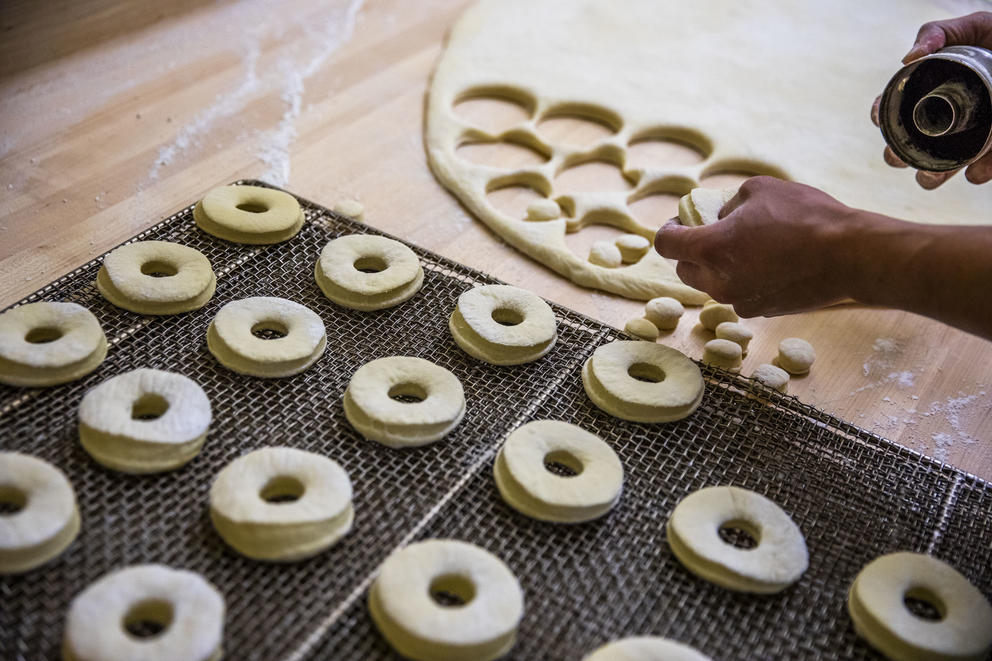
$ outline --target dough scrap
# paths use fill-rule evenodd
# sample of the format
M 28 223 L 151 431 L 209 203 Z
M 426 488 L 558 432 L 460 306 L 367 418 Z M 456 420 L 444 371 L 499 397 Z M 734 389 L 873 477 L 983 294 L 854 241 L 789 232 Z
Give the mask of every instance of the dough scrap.
M 780 342 L 778 355 L 776 360 L 779 367 L 794 375 L 800 375 L 808 373 L 816 357 L 815 350 L 809 342 L 800 338 L 786 338 Z
M 713 661 L 693 648 L 669 639 L 655 636 L 636 636 L 613 641 L 598 648 L 589 654 L 583 657 L 582 661 Z
M 292 562 L 311 557 L 331 547 L 351 529 L 354 517 L 352 486 L 347 473 L 338 463 L 325 456 L 288 447 L 266 447 L 248 453 L 232 461 L 218 473 L 210 489 L 210 516 L 214 527 L 227 544 L 243 555 L 254 559 L 278 562 Z M 295 497 L 290 503 L 272 499 Z
M 742 355 L 746 356 L 749 343 L 754 337 L 754 333 L 738 322 L 728 321 L 717 325 L 715 329 L 716 338 L 729 340 L 738 344 L 741 349 Z
M 359 201 L 352 199 L 347 199 L 337 202 L 333 208 L 334 212 L 358 222 L 365 223 L 365 208 Z
M 992 606 L 982 593 L 952 566 L 936 558 L 918 553 L 896 552 L 875 558 L 860 571 L 850 588 L 847 607 L 856 632 L 892 661 L 915 661 L 919 659 L 985 660 L 992 649 Z M 911 612 L 903 601 L 908 595 L 931 603 L 941 614 L 941 619 L 934 621 L 922 619 Z
M 577 523 L 593 520 L 607 514 L 619 500 L 623 484 L 623 468 L 619 458 L 610 446 L 599 437 L 573 424 L 551 420 L 536 420 L 521 426 L 508 436 L 494 462 L 494 479 L 502 497 L 513 508 L 530 517 L 550 522 Z M 564 476 L 552 472 L 545 466 L 551 460 L 570 468 L 574 475 Z
M 621 254 L 623 263 L 635 263 L 641 259 L 648 251 L 652 244 L 648 239 L 641 235 L 637 234 L 625 234 L 615 239 L 615 244 Z
M 713 331 L 722 323 L 729 322 L 739 322 L 739 317 L 731 305 L 712 302 L 714 303 L 707 303 L 700 312 L 699 317 L 699 321 L 702 326 L 708 330 Z
M 561 209 L 558 203 L 553 200 L 543 199 L 529 204 L 526 211 L 526 218 L 530 221 L 545 221 L 557 219 L 561 217 Z
M 656 341 L 659 336 L 659 330 L 652 322 L 645 318 L 635 318 L 626 322 L 624 329 L 626 333 L 639 339 L 651 342 Z
M 704 383 L 698 366 L 676 349 L 661 344 L 621 340 L 600 346 L 585 363 L 582 370 L 583 385 L 587 395 L 598 408 L 615 417 L 636 422 L 669 422 L 685 418 L 698 408 L 704 393 Z
M 72 485 L 62 471 L 45 461 L 26 454 L 14 452 L 0 452 L 0 503 L 20 504 L 20 510 L 0 517 L 0 575 L 25 572 L 40 566 L 60 555 L 75 540 L 80 528 L 80 517 Z
M 808 552 L 803 535 L 791 518 L 774 502 L 755 492 L 731 486 L 714 486 L 693 492 L 679 502 L 666 525 L 666 532 L 670 549 L 688 570 L 706 580 L 731 590 L 763 594 L 778 593 L 798 580 L 808 567 Z M 741 549 L 726 542 L 719 536 L 719 530 L 726 526 L 741 528 L 749 533 L 758 544 L 753 548 Z
M 684 313 L 684 306 L 677 300 L 670 297 L 660 297 L 649 300 L 645 307 L 645 317 L 650 321 L 660 330 L 675 330 L 681 317 Z
M 720 189 L 696 188 L 681 198 L 678 205 L 680 222 L 687 226 L 697 226 L 713 224 L 719 221 L 719 213 L 725 204 L 735 197 L 739 187 Z
M 495 365 L 516 365 L 535 361 L 547 354 L 557 342 L 557 322 L 551 307 L 535 293 L 509 285 L 484 285 L 469 290 L 461 294 L 449 320 L 449 329 L 458 346 L 473 357 Z
M 615 243 L 603 240 L 595 242 L 591 247 L 589 253 L 588 261 L 593 264 L 606 268 L 615 268 L 620 267 L 623 261 L 621 252 Z
M 708 341 L 704 346 L 703 362 L 710 365 L 726 369 L 735 371 L 739 369 L 742 361 L 742 350 L 740 345 L 735 342 L 724 339 L 716 339 Z
M 424 273 L 420 261 L 412 249 L 398 241 L 383 236 L 354 234 L 340 237 L 329 242 L 322 250 L 315 268 L 315 280 L 326 297 L 341 306 L 362 311 L 380 310 L 396 306 L 412 298 L 421 288 L 424 278 Z
M 490 661 L 504 656 L 514 644 L 518 624 L 523 615 L 524 604 L 523 593 L 513 572 L 496 556 L 474 545 L 456 540 L 430 539 L 393 551 L 382 564 L 369 592 L 369 611 L 379 631 L 391 646 L 403 656 L 418 661 Z M 459 596 L 464 603 L 457 606 L 443 606 L 433 598 L 432 592 L 443 591 Z
M 199 309 L 209 301 L 216 289 L 216 279 L 208 259 L 198 250 L 178 244 L 164 241 L 140 241 L 119 247 L 105 257 L 96 279 L 97 288 L 106 300 L 118 307 L 141 314 L 168 315 Z M 155 277 L 156 271 L 167 275 Z
M 787 393 L 790 378 L 789 373 L 780 368 L 770 364 L 760 364 L 752 373 L 752 377 L 768 387 L 783 393 Z
M 263 245 L 278 243 L 294 237 L 302 227 L 305 216 L 296 198 L 282 191 L 262 187 L 243 185 L 232 185 L 211 189 L 194 208 L 194 219 L 198 227 L 209 234 L 236 243 Z
M 79 435 L 82 446 L 102 466 L 128 473 L 153 473 L 175 469 L 192 460 L 202 449 L 212 417 L 210 402 L 202 388 L 194 381 L 182 375 L 160 370 L 143 368 L 124 373 L 108 379 L 87 392 L 79 404 Z M 147 415 L 155 415 L 154 419 L 142 419 Z
M 13 386 L 30 387 L 52 386 L 76 380 L 94 371 L 106 357 L 108 344 L 99 322 L 89 310 L 75 303 L 43 301 L 21 305 L 0 314 L 0 383 Z
M 217 661 L 221 658 L 225 609 L 224 598 L 215 587 L 199 574 L 158 564 L 146 564 L 127 567 L 106 574 L 75 596 L 70 605 L 64 630 L 62 656 L 63 661 L 178 661 Z M 136 621 L 149 620 L 166 626 L 151 640 L 133 636 L 124 627 L 131 618 Z

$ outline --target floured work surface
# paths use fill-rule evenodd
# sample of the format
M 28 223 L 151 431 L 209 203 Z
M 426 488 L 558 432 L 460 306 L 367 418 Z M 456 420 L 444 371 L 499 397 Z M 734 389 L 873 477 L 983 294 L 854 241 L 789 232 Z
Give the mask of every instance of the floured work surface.
M 501 557 L 518 576 L 526 594 L 526 609 L 513 659 L 575 659 L 613 637 L 651 633 L 671 636 L 719 659 L 876 658 L 854 635 L 844 607 L 847 587 L 862 566 L 877 555 L 899 549 L 929 552 L 950 562 L 992 599 L 992 485 L 915 454 L 743 378 L 704 367 L 708 390 L 699 410 L 681 423 L 645 425 L 614 420 L 591 405 L 582 390 L 579 369 L 594 348 L 617 337 L 617 331 L 555 305 L 560 341 L 542 361 L 517 367 L 495 367 L 473 360 L 455 346 L 446 322 L 460 292 L 493 279 L 417 248 L 427 274 L 421 294 L 402 306 L 373 314 L 345 310 L 324 299 L 312 276 L 319 248 L 336 235 L 375 231 L 302 200 L 308 221 L 297 238 L 271 247 L 235 246 L 196 230 L 189 207 L 135 238 L 178 241 L 205 252 L 219 277 L 216 296 L 200 311 L 168 317 L 145 317 L 114 308 L 92 286 L 100 262 L 94 260 L 26 300 L 74 300 L 95 312 L 113 345 L 99 370 L 74 384 L 33 392 L 0 387 L 0 445 L 46 459 L 65 471 L 75 488 L 83 521 L 79 539 L 58 559 L 22 576 L 0 576 L 0 658 L 58 659 L 65 613 L 71 597 L 110 569 L 145 561 L 199 571 L 222 591 L 227 603 L 225 659 L 373 659 L 394 657 L 371 624 L 365 604 L 367 586 L 376 567 L 395 546 L 426 537 L 454 537 L 480 545 Z M 228 549 L 210 526 L 206 494 L 215 475 L 228 461 L 252 449 L 276 443 L 322 453 L 341 463 L 354 483 L 355 527 L 338 545 L 310 560 L 286 565 L 251 562 Z M 762 492 L 780 504 L 802 528 L 810 549 L 810 568 L 797 585 L 772 598 L 736 595 L 694 578 L 677 563 L 664 541 L 664 523 L 677 502 L 694 489 L 728 483 Z M 140 366 L 174 370 L 197 380 L 211 399 L 215 417 L 202 453 L 180 471 L 135 477 L 106 470 L 90 459 L 77 441 L 76 408 L 85 390 L 114 375 Z M 572 421 L 608 440 L 625 465 L 626 483 L 618 507 L 601 521 L 560 527 L 527 519 L 502 503 L 491 476 L 492 460 L 506 435 L 525 421 L 546 418 Z M 344 419 L 340 398 L 351 374 L 366 361 L 390 355 L 419 355 L 452 370 L 465 386 L 468 410 L 464 421 L 445 441 L 420 449 L 399 452 L 359 438 Z M 223 369 L 206 350 L 205 329 L 223 303 L 253 295 L 284 296 L 318 311 L 328 328 L 328 351 L 308 372 L 285 380 L 257 380 Z

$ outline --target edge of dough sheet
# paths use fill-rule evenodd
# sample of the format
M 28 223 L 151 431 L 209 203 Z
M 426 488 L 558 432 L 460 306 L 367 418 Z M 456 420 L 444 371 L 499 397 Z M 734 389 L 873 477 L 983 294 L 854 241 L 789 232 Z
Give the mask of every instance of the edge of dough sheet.
M 635 221 L 626 205 L 656 192 L 684 195 L 709 175 L 723 173 L 770 174 L 820 187 L 846 204 L 917 222 L 988 224 L 989 192 L 958 177 L 933 192 L 918 188 L 910 171 L 889 168 L 880 156 L 885 142 L 869 118 L 870 104 L 896 70 L 922 23 L 976 10 L 975 0 L 913 0 L 880 6 L 851 0 L 822 3 L 777 3 L 770 0 L 713 0 L 703 3 L 650 0 L 482 0 L 464 11 L 451 29 L 430 80 L 425 107 L 424 140 L 428 163 L 436 178 L 478 218 L 515 248 L 578 284 L 642 300 L 668 295 L 690 305 L 702 305 L 707 296 L 679 281 L 672 264 L 652 251 L 635 264 L 609 269 L 589 263 L 566 247 L 565 234 L 590 223 L 603 223 L 652 239 L 655 231 Z M 614 161 L 634 185 L 628 192 L 555 194 L 552 182 L 559 171 L 594 160 Z M 489 204 L 488 191 L 511 185 L 527 186 L 574 209 L 572 217 L 538 222 L 512 217 Z M 566 114 L 575 108 L 616 127 L 614 134 L 585 147 L 549 143 L 537 131 L 537 122 L 546 115 Z M 478 96 L 496 96 L 521 103 L 531 118 L 497 134 L 465 123 L 453 109 L 457 101 Z M 626 146 L 646 137 L 694 143 L 706 155 L 701 163 L 685 166 L 628 167 Z M 519 168 L 498 168 L 470 163 L 455 155 L 462 143 L 519 142 L 551 156 L 544 164 Z

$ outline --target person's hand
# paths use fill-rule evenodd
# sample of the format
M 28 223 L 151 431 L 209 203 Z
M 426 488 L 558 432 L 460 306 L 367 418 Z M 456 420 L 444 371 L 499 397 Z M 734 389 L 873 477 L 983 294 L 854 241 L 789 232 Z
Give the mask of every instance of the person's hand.
M 662 256 L 678 260 L 677 273 L 686 284 L 707 293 L 717 301 L 732 304 L 739 314 L 746 317 L 779 315 L 821 307 L 848 297 L 844 279 L 850 272 L 839 259 L 852 249 L 844 240 L 858 224 L 857 212 L 818 189 L 765 176 L 749 178 L 721 211 L 719 222 L 699 227 L 684 227 L 675 218 L 660 229 L 655 238 L 655 248 Z
M 957 18 L 927 23 L 920 28 L 914 44 L 902 61 L 906 64 L 937 51 L 946 46 L 959 45 L 969 45 L 992 49 L 992 12 L 982 11 Z M 975 184 L 981 184 L 992 180 L 992 153 L 987 153 L 984 157 L 969 165 L 965 171 L 966 179 Z M 947 172 L 937 172 L 917 171 L 916 179 L 920 186 L 929 190 L 936 189 L 960 170 Z M 883 155 L 885 162 L 894 167 L 907 167 L 887 145 Z M 871 111 L 871 119 L 877 127 L 879 123 L 878 115 L 881 96 L 874 100 Z

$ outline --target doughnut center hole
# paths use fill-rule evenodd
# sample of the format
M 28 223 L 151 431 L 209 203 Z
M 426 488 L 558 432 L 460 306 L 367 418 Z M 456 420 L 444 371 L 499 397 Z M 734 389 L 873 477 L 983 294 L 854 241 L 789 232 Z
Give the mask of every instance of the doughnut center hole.
M 269 211 L 269 206 L 262 201 L 249 200 L 236 205 L 237 209 L 251 213 L 263 213 Z
M 666 376 L 664 371 L 659 367 L 655 365 L 647 363 L 634 363 L 628 369 L 628 375 L 636 380 L 649 383 L 658 383 L 663 381 Z
M 906 591 L 903 602 L 909 612 L 916 617 L 928 621 L 939 621 L 944 619 L 946 611 L 946 607 L 942 601 L 931 591 L 923 587 L 913 587 Z
M 288 329 L 286 325 L 279 321 L 275 320 L 263 320 L 252 326 L 251 331 L 252 335 L 260 339 L 267 340 L 271 340 L 283 338 L 288 335 Z
M 742 520 L 731 520 L 721 525 L 718 530 L 719 537 L 725 543 L 738 549 L 745 550 L 751 550 L 757 547 L 760 541 L 760 530 L 750 522 Z
M 27 503 L 27 497 L 25 493 L 16 487 L 10 486 L 0 486 L 0 516 L 6 516 L 15 514 L 23 509 Z
M 365 273 L 378 273 L 388 269 L 388 264 L 384 259 L 378 256 L 364 256 L 355 260 L 353 264 L 354 268 L 359 271 Z
M 64 334 L 60 329 L 52 327 L 42 327 L 31 329 L 25 336 L 25 341 L 34 344 L 41 344 L 53 342 L 61 338 Z
M 160 395 L 155 393 L 145 393 L 132 404 L 131 415 L 132 419 L 146 421 L 155 420 L 165 414 L 169 407 L 168 401 Z
M 172 264 L 161 261 L 152 260 L 142 264 L 140 268 L 141 273 L 145 275 L 157 278 L 174 276 L 178 273 L 178 269 Z
M 419 384 L 410 382 L 412 383 L 403 383 L 392 386 L 388 392 L 388 396 L 392 399 L 404 403 L 416 403 L 421 402 L 427 399 L 428 394 L 425 388 Z
M 259 494 L 262 500 L 271 504 L 281 504 L 295 502 L 303 495 L 305 488 L 303 484 L 295 477 L 286 475 L 280 475 L 272 478 L 263 487 Z
M 519 311 L 509 308 L 498 308 L 493 310 L 491 316 L 494 321 L 504 326 L 514 326 L 524 322 L 524 317 Z
M 458 607 L 467 605 L 474 599 L 476 592 L 474 584 L 469 577 L 459 574 L 444 574 L 434 579 L 429 586 L 429 594 L 436 603 L 443 607 Z
M 548 472 L 561 477 L 573 477 L 582 473 L 584 468 L 582 462 L 570 452 L 566 450 L 555 450 L 546 454 L 544 458 L 544 466 Z
M 148 599 L 140 602 L 131 607 L 124 616 L 122 624 L 126 632 L 136 638 L 144 640 L 153 638 L 163 633 L 172 623 L 174 614 L 172 604 L 166 601 L 157 599 Z

